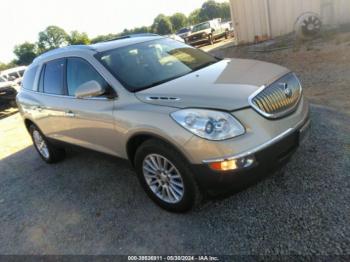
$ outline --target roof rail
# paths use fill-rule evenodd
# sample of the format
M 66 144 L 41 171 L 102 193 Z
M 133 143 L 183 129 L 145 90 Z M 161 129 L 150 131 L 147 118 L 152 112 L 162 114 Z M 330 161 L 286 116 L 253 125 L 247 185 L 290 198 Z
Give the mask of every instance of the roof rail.
M 62 47 L 47 51 L 35 58 L 33 62 L 34 62 L 40 59 L 49 55 L 52 55 L 57 54 L 63 51 L 74 50 L 89 50 L 94 51 L 96 50 L 92 47 L 88 45 L 70 45 L 68 46 Z
M 133 38 L 140 37 L 144 37 L 159 36 L 158 34 L 150 33 L 139 33 L 137 34 L 133 34 L 121 36 L 108 40 L 104 41 L 101 42 L 107 42 L 119 40 Z

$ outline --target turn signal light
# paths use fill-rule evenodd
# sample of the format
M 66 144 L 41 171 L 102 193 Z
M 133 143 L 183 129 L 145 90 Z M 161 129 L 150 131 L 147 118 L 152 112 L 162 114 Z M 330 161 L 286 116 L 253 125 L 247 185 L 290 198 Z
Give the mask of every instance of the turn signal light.
M 255 163 L 255 160 L 254 156 L 247 156 L 249 157 L 245 157 L 237 159 L 222 161 L 218 162 L 214 162 L 209 164 L 210 168 L 216 171 L 225 171 L 236 170 L 249 167 Z
M 228 160 L 230 161 L 215 162 L 210 164 L 210 167 L 214 170 L 218 171 L 222 171 L 235 170 L 237 168 L 236 161 L 237 160 Z

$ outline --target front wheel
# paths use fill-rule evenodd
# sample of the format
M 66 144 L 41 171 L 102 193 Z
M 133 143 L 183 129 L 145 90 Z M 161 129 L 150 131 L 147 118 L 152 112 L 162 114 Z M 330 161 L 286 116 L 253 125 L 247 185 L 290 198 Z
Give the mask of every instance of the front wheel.
M 135 166 L 140 183 L 150 198 L 161 207 L 169 211 L 176 212 L 184 212 L 190 210 L 200 202 L 201 194 L 185 159 L 179 155 L 179 153 L 161 141 L 151 139 L 142 144 L 136 153 L 135 160 Z

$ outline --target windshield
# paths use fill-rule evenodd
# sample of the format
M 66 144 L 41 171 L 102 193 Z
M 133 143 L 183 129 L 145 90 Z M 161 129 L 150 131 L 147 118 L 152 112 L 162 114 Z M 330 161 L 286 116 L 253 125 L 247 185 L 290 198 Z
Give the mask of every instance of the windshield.
M 0 78 L 0 82 L 5 82 L 5 81 L 1 76 Z
M 210 28 L 210 24 L 207 22 L 205 23 L 199 24 L 194 26 L 192 32 L 196 32 Z
M 181 34 L 186 33 L 190 31 L 190 29 L 186 28 L 182 28 L 184 29 L 180 29 L 177 33 L 177 34 Z
M 216 62 L 220 60 L 204 52 L 172 39 L 164 38 L 110 50 L 97 54 L 96 57 L 130 92 L 135 92 L 158 85 L 200 69 Z

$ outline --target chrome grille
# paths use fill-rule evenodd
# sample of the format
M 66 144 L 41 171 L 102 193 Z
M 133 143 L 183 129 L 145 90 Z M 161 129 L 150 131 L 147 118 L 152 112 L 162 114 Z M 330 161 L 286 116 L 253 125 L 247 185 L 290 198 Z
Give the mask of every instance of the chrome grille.
M 299 81 L 295 74 L 290 73 L 275 82 L 269 86 L 263 88 L 259 90 L 250 97 L 250 103 L 253 108 L 266 117 L 271 118 L 277 118 L 282 117 L 294 111 L 301 97 L 302 93 L 302 89 Z

